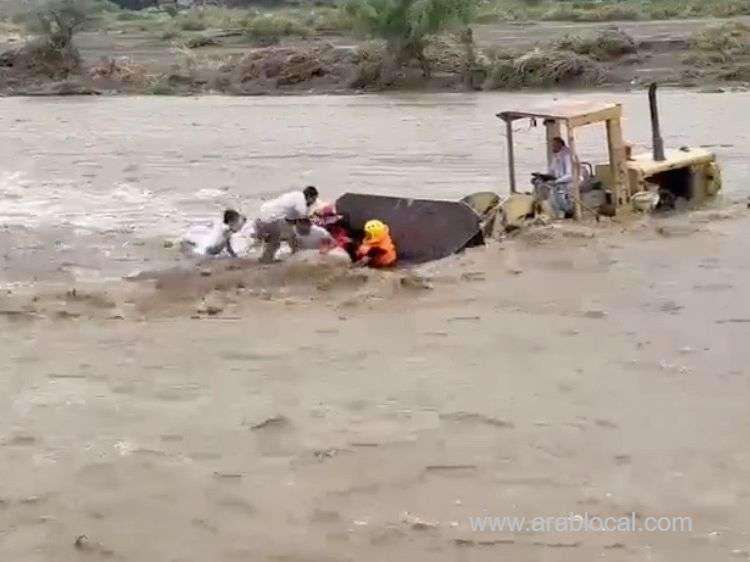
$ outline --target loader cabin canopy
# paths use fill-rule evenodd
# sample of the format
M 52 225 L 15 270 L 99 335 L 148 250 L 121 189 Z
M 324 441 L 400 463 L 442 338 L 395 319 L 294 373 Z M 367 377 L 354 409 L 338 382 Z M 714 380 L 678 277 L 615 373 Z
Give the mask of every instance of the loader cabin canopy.
M 606 126 L 610 169 L 614 171 L 611 188 L 617 205 L 623 203 L 624 187 L 627 180 L 626 157 L 626 150 L 622 135 L 621 123 L 622 109 L 620 104 L 583 102 L 561 102 L 545 107 L 541 107 L 526 111 L 506 111 L 498 113 L 497 117 L 506 123 L 509 177 L 511 193 L 516 193 L 516 181 L 513 136 L 513 122 L 522 119 L 542 120 L 546 128 L 547 159 L 548 165 L 552 158 L 552 138 L 561 137 L 566 141 L 572 155 L 573 165 L 573 178 L 571 193 L 575 201 L 575 218 L 581 217 L 580 192 L 580 180 L 581 162 L 575 149 L 575 128 L 603 122 Z M 561 133 L 565 125 L 565 136 Z

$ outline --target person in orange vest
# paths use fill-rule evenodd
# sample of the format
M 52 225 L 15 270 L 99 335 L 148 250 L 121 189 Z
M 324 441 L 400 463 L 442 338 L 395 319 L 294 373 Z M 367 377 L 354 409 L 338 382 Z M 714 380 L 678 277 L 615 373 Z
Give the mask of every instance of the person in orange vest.
M 389 228 L 386 224 L 379 220 L 368 220 L 364 226 L 365 236 L 356 253 L 356 265 L 367 266 L 378 268 L 389 267 L 395 264 L 397 260 L 397 255 L 396 248 L 390 236 Z

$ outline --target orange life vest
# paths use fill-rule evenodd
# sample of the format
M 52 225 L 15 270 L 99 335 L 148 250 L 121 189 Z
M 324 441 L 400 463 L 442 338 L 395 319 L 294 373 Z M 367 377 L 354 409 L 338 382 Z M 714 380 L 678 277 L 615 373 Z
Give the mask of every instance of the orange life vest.
M 362 242 L 357 251 L 357 259 L 361 259 L 369 255 L 372 250 L 378 250 L 372 257 L 368 265 L 375 267 L 387 267 L 393 265 L 397 259 L 397 254 L 395 246 L 389 234 L 385 234 L 379 238 L 367 238 Z

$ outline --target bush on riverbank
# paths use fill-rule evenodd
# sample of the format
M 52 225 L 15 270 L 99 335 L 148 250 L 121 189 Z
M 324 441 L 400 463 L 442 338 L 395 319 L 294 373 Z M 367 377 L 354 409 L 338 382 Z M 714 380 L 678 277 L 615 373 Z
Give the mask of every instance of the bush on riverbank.
M 358 47 L 355 60 L 356 67 L 355 74 L 349 85 L 351 88 L 360 89 L 375 88 L 380 86 L 386 59 L 386 44 L 381 41 L 370 41 Z
M 84 28 L 96 13 L 106 7 L 103 3 L 92 0 L 33 0 L 25 4 L 15 15 L 18 22 L 22 23 L 28 31 L 37 36 L 19 48 L 2 54 L 0 58 L 0 66 L 5 67 L 17 78 L 32 77 L 44 77 L 52 79 L 62 79 L 79 70 L 81 61 L 73 40 L 76 33 Z
M 738 22 L 729 22 L 718 26 L 712 26 L 695 33 L 690 37 L 688 42 L 691 49 L 702 51 L 708 51 L 721 52 L 730 55 L 744 52 L 748 47 L 748 38 L 750 35 L 750 29 L 745 25 Z
M 165 96 L 174 95 L 178 93 L 175 87 L 170 83 L 166 77 L 156 77 L 144 88 L 143 93 L 147 95 Z
M 559 50 L 552 48 L 538 49 L 519 55 L 512 52 L 497 51 L 488 53 L 491 58 L 488 67 L 488 77 L 484 87 L 488 89 L 514 89 L 526 87 L 537 88 L 556 86 L 592 86 L 602 83 L 607 76 L 599 63 L 587 56 L 568 51 Z
M 148 76 L 147 69 L 144 65 L 133 63 L 128 57 L 109 57 L 104 58 L 94 65 L 88 70 L 89 76 L 94 80 L 103 80 L 118 83 L 132 85 L 136 87 L 142 87 L 149 84 L 150 77 Z
M 287 17 L 273 14 L 261 15 L 246 22 L 244 26 L 244 32 L 248 39 L 257 44 L 265 46 L 277 44 L 285 37 L 298 36 L 296 37 L 304 38 L 308 36 L 309 32 L 308 28 L 299 22 Z
M 689 38 L 688 43 L 690 50 L 682 56 L 683 64 L 700 67 L 708 67 L 730 63 L 739 56 L 750 54 L 750 28 L 738 22 L 728 22 L 718 26 L 711 26 L 695 33 Z
M 567 36 L 526 53 L 501 49 L 487 49 L 484 54 L 488 61 L 485 89 L 513 89 L 527 87 L 537 88 L 559 86 L 570 86 L 585 87 L 599 85 L 607 79 L 607 69 L 602 63 L 618 60 L 625 56 L 637 53 L 637 45 L 633 38 L 615 26 L 611 26 L 591 35 Z
M 477 0 L 424 0 L 420 2 L 410 2 L 406 0 L 349 0 L 344 8 L 360 30 L 372 37 L 386 41 L 388 48 L 388 55 L 391 60 L 388 66 L 393 68 L 393 74 L 406 67 L 413 61 L 418 61 L 424 77 L 429 77 L 431 73 L 430 61 L 425 54 L 428 37 L 438 34 L 451 27 L 465 27 L 471 21 Z
M 540 19 L 546 21 L 568 21 L 591 22 L 630 21 L 635 21 L 648 18 L 639 6 L 624 3 L 597 5 L 591 8 L 581 8 L 576 6 L 576 3 L 560 3 L 543 14 Z
M 598 61 L 606 61 L 615 60 L 623 56 L 637 53 L 637 45 L 634 39 L 628 34 L 616 27 L 609 27 L 598 31 L 595 35 L 567 35 L 554 44 L 556 49 L 570 51 L 582 55 L 587 55 Z
M 18 48 L 0 54 L 0 69 L 7 69 L 8 73 L 18 80 L 42 78 L 57 80 L 66 78 L 80 69 L 80 57 L 76 49 L 70 45 L 63 47 L 50 41 L 46 38 L 37 38 Z

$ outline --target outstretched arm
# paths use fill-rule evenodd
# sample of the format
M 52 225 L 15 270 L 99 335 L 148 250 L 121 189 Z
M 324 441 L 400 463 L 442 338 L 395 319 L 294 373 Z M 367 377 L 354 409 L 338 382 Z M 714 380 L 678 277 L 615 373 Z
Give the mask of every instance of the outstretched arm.
M 374 259 L 386 253 L 382 248 L 373 247 L 369 249 L 365 255 L 359 259 L 356 263 L 358 265 L 367 265 Z
M 237 254 L 233 248 L 231 242 L 231 238 L 227 238 L 226 243 L 226 249 L 229 255 L 232 257 L 236 258 Z

